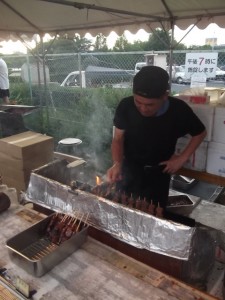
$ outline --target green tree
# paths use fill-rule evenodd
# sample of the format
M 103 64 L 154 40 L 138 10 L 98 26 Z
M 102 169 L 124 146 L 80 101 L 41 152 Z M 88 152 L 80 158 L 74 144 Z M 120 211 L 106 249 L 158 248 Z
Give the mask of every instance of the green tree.
M 86 52 L 90 51 L 90 50 L 92 46 L 92 42 L 86 38 L 82 38 L 77 34 L 73 37 L 75 38 L 70 38 L 66 35 L 62 37 L 56 37 L 56 39 L 44 43 L 44 50 L 46 54 L 50 54 L 69 53 L 73 53 Z M 38 43 L 36 47 L 35 49 L 34 47 L 34 52 L 42 54 L 42 48 L 40 43 Z
M 45 57 L 45 61 L 50 71 L 51 77 L 51 81 L 61 82 L 69 72 L 79 69 L 78 61 L 78 57 L 77 53 L 90 51 L 92 44 L 91 40 L 85 39 L 87 38 L 82 38 L 78 35 L 76 35 L 72 38 L 70 38 L 66 35 L 62 37 L 56 37 L 56 39 L 44 43 L 44 52 L 49 55 Z M 38 44 L 36 48 L 33 51 L 36 55 L 38 52 L 41 57 L 42 55 L 42 51 L 41 44 Z M 59 56 L 55 56 L 51 57 L 51 54 L 61 54 L 61 53 L 65 54 L 66 53 L 75 54 L 72 56 L 65 56 L 61 57 Z M 29 62 L 35 62 L 38 58 L 31 58 Z
M 90 51 L 90 50 L 92 46 L 92 42 L 86 38 L 82 38 L 77 34 L 76 34 L 73 40 L 74 44 L 74 51 L 77 52 L 86 52 Z
M 203 46 L 196 45 L 192 45 L 188 47 L 188 50 L 212 50 L 212 46 L 208 45 L 201 45 Z
M 50 41 L 46 43 L 44 43 L 45 52 L 48 54 L 52 54 L 67 53 L 73 53 L 75 48 L 73 40 L 61 38 L 59 38 L 54 41 Z M 42 49 L 38 50 L 41 51 L 41 50 Z
M 149 36 L 149 38 L 147 42 L 145 43 L 144 48 L 145 51 L 152 50 L 158 51 L 163 50 L 169 50 L 170 40 L 170 35 L 168 31 L 166 31 L 159 29 L 155 29 Z
M 145 41 L 136 40 L 138 41 L 134 41 L 132 45 L 131 43 L 130 46 L 131 50 L 129 51 L 145 51 L 145 47 L 146 43 Z
M 129 43 L 125 35 L 126 34 L 122 34 L 122 36 L 118 37 L 113 48 L 113 51 L 122 52 L 131 51 L 129 50 L 130 48 Z
M 94 47 L 93 51 L 98 52 L 107 52 L 109 50 L 107 44 L 107 38 L 101 33 L 99 33 L 96 37 L 95 43 L 94 43 L 93 47 Z
M 171 37 L 171 32 L 169 31 L 165 31 L 161 29 L 155 29 L 149 36 L 149 37 L 148 41 L 144 42 L 143 42 L 142 46 L 144 51 L 153 51 L 151 50 L 158 51 L 168 50 L 170 49 Z M 173 49 L 176 50 L 185 50 L 186 48 L 185 44 L 179 43 L 175 40 L 174 39 L 173 45 Z

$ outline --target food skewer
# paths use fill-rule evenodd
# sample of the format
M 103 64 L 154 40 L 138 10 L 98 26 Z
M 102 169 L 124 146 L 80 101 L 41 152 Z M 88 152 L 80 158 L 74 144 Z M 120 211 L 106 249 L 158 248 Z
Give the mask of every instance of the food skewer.
M 153 202 L 153 200 L 151 200 L 151 201 L 148 208 L 148 213 L 152 215 L 155 215 L 155 206 Z
M 156 216 L 159 218 L 163 218 L 163 211 L 164 211 L 162 207 L 160 207 L 160 203 L 158 201 L 158 204 L 156 208 Z
M 148 205 L 148 202 L 146 200 L 146 198 L 144 198 L 141 204 L 141 210 L 145 212 L 147 211 L 149 203 Z
M 128 207 L 133 208 L 134 206 L 135 201 L 132 194 L 131 194 L 130 198 L 128 200 Z
M 139 210 L 141 210 L 142 201 L 140 197 L 139 195 L 139 198 L 136 200 L 135 204 L 135 208 Z

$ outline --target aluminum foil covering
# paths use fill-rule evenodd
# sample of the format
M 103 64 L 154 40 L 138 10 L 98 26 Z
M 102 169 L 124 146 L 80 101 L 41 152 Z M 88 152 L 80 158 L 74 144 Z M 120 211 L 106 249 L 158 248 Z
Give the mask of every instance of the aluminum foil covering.
M 72 215 L 78 211 L 82 213 L 89 213 L 88 223 L 96 228 L 106 232 L 110 234 L 114 237 L 138 248 L 146 249 L 153 252 L 184 260 L 188 260 L 191 250 L 192 241 L 195 235 L 195 228 L 187 226 L 153 216 L 135 209 L 130 208 L 95 195 L 91 193 L 78 190 L 72 191 L 69 185 L 65 184 L 64 178 L 61 183 L 53 179 L 53 165 L 47 165 L 41 168 L 36 170 L 31 173 L 29 185 L 25 195 L 27 200 L 56 211 Z M 48 173 L 46 168 L 51 168 L 50 177 L 52 178 L 47 178 Z M 59 171 L 55 170 L 56 177 L 59 179 Z M 67 172 L 60 170 L 61 174 L 65 174 Z

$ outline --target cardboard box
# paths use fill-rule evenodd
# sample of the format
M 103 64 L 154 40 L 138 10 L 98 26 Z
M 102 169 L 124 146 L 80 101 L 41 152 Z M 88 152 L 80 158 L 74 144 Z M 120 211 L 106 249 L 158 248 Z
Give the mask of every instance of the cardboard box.
M 223 92 L 223 89 L 215 87 L 205 87 L 205 89 L 204 89 L 207 94 L 210 98 L 210 103 L 217 103 L 219 99 L 219 98 Z
M 212 137 L 212 141 L 219 143 L 225 143 L 225 106 L 217 106 L 215 109 L 214 121 L 213 128 Z
M 36 132 L 27 131 L 23 133 L 17 134 L 6 138 L 0 139 L 0 173 L 3 179 L 3 183 L 8 185 L 10 187 L 16 187 L 18 194 L 21 190 L 26 191 L 29 183 L 30 175 L 32 170 L 44 165 L 48 163 L 53 160 L 54 143 L 53 138 Z
M 208 142 L 204 141 L 203 141 L 197 149 L 191 156 L 184 166 L 185 168 L 200 171 L 205 171 L 206 169 L 207 152 L 208 146 Z M 176 151 L 175 149 L 176 154 L 180 154 L 187 145 L 189 143 L 190 139 L 189 137 L 181 137 L 183 138 L 179 138 L 176 147 Z
M 221 143 L 211 142 L 209 142 L 208 150 L 207 159 L 206 171 L 209 173 L 220 176 L 225 177 L 225 144 Z
M 207 134 L 204 140 L 207 141 L 211 141 L 212 139 L 213 126 L 214 122 L 215 106 L 206 104 L 189 104 L 192 109 L 205 126 L 207 131 Z
M 26 183 L 29 183 L 30 176 L 31 170 L 25 170 L 25 171 L 18 169 L 10 167 L 6 167 L 2 165 L 0 165 L 0 173 L 2 176 L 4 183 L 5 183 L 4 179 L 7 178 L 13 178 L 17 180 L 22 181 Z
M 54 145 L 53 138 L 36 132 L 27 131 L 27 132 L 22 133 L 5 138 L 0 139 L 0 165 L 6 165 L 12 167 L 16 169 L 25 170 L 31 170 L 35 168 L 39 167 L 51 161 L 53 158 Z

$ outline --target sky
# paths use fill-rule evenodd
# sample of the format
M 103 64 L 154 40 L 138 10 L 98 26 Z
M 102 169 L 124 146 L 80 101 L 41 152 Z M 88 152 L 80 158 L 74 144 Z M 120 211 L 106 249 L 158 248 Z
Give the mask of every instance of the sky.
M 215 24 L 210 24 L 206 29 L 202 30 L 201 30 L 196 27 L 193 28 L 181 42 L 186 45 L 188 46 L 193 45 L 205 45 L 205 42 L 206 38 L 217 38 L 217 43 L 218 45 L 223 44 L 225 44 L 225 29 L 223 29 L 219 27 Z M 148 34 L 144 30 L 140 30 L 136 35 L 132 35 L 131 33 L 127 32 L 126 35 L 129 41 L 138 40 L 144 40 L 148 39 Z M 190 29 L 193 26 L 191 26 L 186 30 L 181 30 L 177 27 L 175 25 L 175 29 L 174 33 L 175 39 L 179 42 Z
M 205 45 L 205 38 L 217 38 L 217 45 L 225 44 L 225 29 L 220 28 L 215 24 L 210 24 L 206 29 L 202 30 L 195 27 L 182 41 L 182 43 L 188 46 L 193 45 Z M 12 54 L 18 52 L 27 53 L 26 47 L 20 42 L 15 42 L 10 41 L 6 42 L 0 42 L 0 53 L 7 54 Z M 125 34 L 129 42 L 134 42 L 135 40 L 146 41 L 148 38 L 148 33 L 141 29 L 134 35 L 127 31 L 126 30 Z M 185 31 L 179 29 L 179 28 L 175 27 L 175 31 L 174 33 L 176 41 L 180 41 L 188 30 L 190 29 L 190 27 Z M 113 46 L 117 37 L 119 36 L 112 32 L 107 39 L 108 46 Z M 35 42 L 31 42 L 29 46 L 33 47 L 35 46 Z M 91 38 L 91 36 L 87 34 L 86 38 Z

